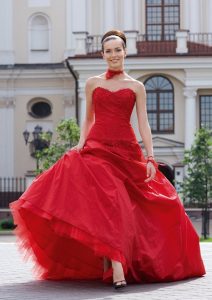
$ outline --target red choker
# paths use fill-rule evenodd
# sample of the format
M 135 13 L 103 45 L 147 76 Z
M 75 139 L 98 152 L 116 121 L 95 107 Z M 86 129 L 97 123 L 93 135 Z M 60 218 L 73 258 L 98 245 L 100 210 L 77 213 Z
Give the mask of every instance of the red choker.
M 122 71 L 124 70 L 116 70 L 118 71 L 108 69 L 106 73 L 106 79 L 109 79 L 116 75 L 118 75 L 124 72 Z

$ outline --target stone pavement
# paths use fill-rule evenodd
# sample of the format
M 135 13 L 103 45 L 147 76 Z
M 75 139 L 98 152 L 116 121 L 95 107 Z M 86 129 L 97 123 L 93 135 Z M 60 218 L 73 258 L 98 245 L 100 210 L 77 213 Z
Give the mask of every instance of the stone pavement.
M 201 300 L 212 300 L 212 243 L 201 243 L 202 256 L 205 264 L 207 273 L 204 277 L 175 282 L 170 283 L 138 284 L 128 285 L 126 289 L 120 292 L 115 291 L 111 286 L 105 284 L 100 281 L 89 281 L 85 282 L 81 281 L 36 281 L 33 277 L 31 271 L 32 262 L 24 263 L 20 255 L 14 242 L 14 236 L 0 236 L 0 299 L 35 300 L 82 300 L 167 300 Z

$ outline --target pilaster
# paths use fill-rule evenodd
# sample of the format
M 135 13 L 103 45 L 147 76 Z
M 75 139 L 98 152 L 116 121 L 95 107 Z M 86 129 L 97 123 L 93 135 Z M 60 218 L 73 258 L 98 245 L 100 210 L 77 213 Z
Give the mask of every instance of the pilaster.
M 114 28 L 115 24 L 115 17 L 114 0 L 105 0 L 107 1 L 103 1 L 103 5 L 104 9 L 103 11 L 104 17 L 104 32 L 105 32 Z
M 6 97 L 6 96 L 0 99 L 0 156 L 0 177 L 12 177 L 14 174 L 14 116 L 15 98 L 13 97 Z
M 123 0 L 123 25 L 124 31 L 128 31 L 135 30 L 135 15 L 136 17 L 135 10 L 135 0 Z
M 0 64 L 5 65 L 10 64 L 14 64 L 14 60 L 13 39 L 13 5 L 12 0 L 0 0 L 0 52 Z
M 195 88 L 191 87 L 187 87 L 184 89 L 185 105 L 185 149 L 190 149 L 191 145 L 193 144 L 195 132 L 196 132 L 196 98 L 197 92 Z

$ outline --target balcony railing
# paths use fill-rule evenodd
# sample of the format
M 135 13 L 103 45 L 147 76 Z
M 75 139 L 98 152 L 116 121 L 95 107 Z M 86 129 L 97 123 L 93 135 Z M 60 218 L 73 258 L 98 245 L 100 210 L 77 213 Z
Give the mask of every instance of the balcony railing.
M 92 35 L 91 37 L 91 35 L 87 37 L 86 46 L 87 44 L 87 53 L 91 55 L 100 55 L 101 49 L 102 51 L 101 40 L 102 36 L 100 35 Z
M 148 57 L 149 56 L 177 56 L 181 55 L 192 56 L 203 55 L 208 56 L 212 56 L 212 33 L 190 33 L 185 30 L 180 30 L 179 33 L 183 35 L 171 34 L 167 34 L 163 36 L 160 35 L 140 34 L 137 35 L 137 41 L 135 37 L 135 44 L 137 49 L 137 53 L 133 53 L 133 55 Z M 82 55 L 92 57 L 97 57 L 101 56 L 101 35 L 88 35 L 85 42 L 86 48 Z M 182 47 L 182 39 L 183 37 L 184 51 L 180 48 L 179 52 L 178 46 Z
M 3 208 L 9 208 L 9 203 L 19 198 L 26 189 L 26 179 L 24 178 L 0 178 L 0 209 Z
M 138 42 L 147 41 L 160 41 L 158 42 L 165 41 L 172 41 L 176 40 L 176 35 L 173 33 L 171 34 L 162 35 L 158 34 L 138 34 L 137 36 L 137 40 Z
M 188 36 L 188 53 L 191 55 L 212 55 L 212 33 L 189 33 Z

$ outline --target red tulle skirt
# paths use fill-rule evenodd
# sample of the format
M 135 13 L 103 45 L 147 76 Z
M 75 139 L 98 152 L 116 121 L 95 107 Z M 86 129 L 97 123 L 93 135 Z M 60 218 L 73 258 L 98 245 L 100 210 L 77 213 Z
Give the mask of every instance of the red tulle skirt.
M 102 279 L 106 282 L 112 282 L 112 269 L 103 270 L 103 259 L 116 260 L 122 262 L 126 280 L 130 282 L 165 282 L 178 280 L 205 275 L 205 270 L 199 249 L 199 238 L 183 207 L 179 198 L 174 188 L 158 169 L 155 179 L 147 183 L 143 182 L 146 177 L 146 163 L 137 144 L 129 143 L 125 145 L 116 144 L 110 145 L 88 140 L 83 150 L 79 152 L 73 150 L 68 152 L 53 166 L 35 179 L 32 184 L 20 198 L 10 204 L 16 226 L 15 232 L 18 238 L 20 250 L 34 259 L 34 268 L 37 278 L 57 280 L 94 279 Z

